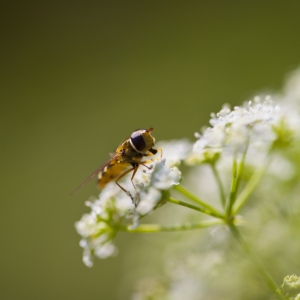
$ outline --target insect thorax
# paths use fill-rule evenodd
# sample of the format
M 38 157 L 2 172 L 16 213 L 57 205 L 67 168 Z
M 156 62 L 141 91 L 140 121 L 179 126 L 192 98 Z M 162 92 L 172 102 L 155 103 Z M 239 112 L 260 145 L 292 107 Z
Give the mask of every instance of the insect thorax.
M 123 162 L 135 163 L 136 162 L 141 160 L 143 156 L 144 155 L 140 153 L 135 150 L 132 146 L 129 140 L 130 139 L 126 139 L 118 149 L 118 151 L 121 155 L 119 160 Z

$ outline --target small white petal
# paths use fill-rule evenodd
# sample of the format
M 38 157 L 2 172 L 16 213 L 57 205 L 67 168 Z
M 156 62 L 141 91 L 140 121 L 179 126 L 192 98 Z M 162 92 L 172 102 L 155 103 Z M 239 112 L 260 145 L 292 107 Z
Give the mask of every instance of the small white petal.
M 103 259 L 107 258 L 107 257 L 115 255 L 117 250 L 115 246 L 114 245 L 110 243 L 107 243 L 101 246 L 96 248 L 95 251 L 95 255 L 100 258 Z
M 192 144 L 187 140 L 185 139 L 181 139 L 183 140 L 175 140 L 167 142 L 158 142 L 157 147 L 162 149 L 162 154 L 165 159 L 165 164 L 170 167 L 179 165 L 181 161 L 185 160 L 187 156 L 190 152 L 192 148 Z
M 181 173 L 178 169 L 177 167 L 170 168 L 166 166 L 164 160 L 161 160 L 160 162 L 155 165 L 151 178 L 151 186 L 161 190 L 165 190 L 170 189 L 173 185 L 177 185 L 179 182 L 181 177 Z
M 90 251 L 88 250 L 84 250 L 84 251 L 82 259 L 84 264 L 88 267 L 92 267 L 94 262 L 93 261 L 93 257 Z
M 141 199 L 137 206 L 136 211 L 138 214 L 143 215 L 147 214 L 153 210 L 153 209 L 161 198 L 161 192 L 153 187 L 151 187 L 146 191 L 148 192 L 142 192 L 141 195 Z

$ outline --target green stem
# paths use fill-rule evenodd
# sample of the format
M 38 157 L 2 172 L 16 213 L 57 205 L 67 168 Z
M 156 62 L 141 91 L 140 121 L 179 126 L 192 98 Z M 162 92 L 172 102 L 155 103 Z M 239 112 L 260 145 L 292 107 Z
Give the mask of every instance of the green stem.
M 238 212 L 243 206 L 246 202 L 247 200 L 254 190 L 267 169 L 268 163 L 264 166 L 265 167 L 259 169 L 255 172 L 253 174 L 238 197 L 233 206 L 232 213 L 234 215 L 238 213 Z
M 226 202 L 225 194 L 224 191 L 222 183 L 218 172 L 216 168 L 215 163 L 211 163 L 212 170 L 216 180 L 219 190 L 220 197 L 221 203 L 223 207 L 224 208 L 225 208 Z
M 128 232 L 147 233 L 166 232 L 177 231 L 181 231 L 199 229 L 214 226 L 223 224 L 225 223 L 221 220 L 215 219 L 211 220 L 204 220 L 200 222 L 194 223 L 176 224 L 174 225 L 164 226 L 152 224 L 144 224 L 140 225 L 136 228 L 132 229 L 124 227 L 120 229 Z
M 243 174 L 246 156 L 249 144 L 250 136 L 245 144 L 245 148 L 242 155 L 241 161 L 238 168 L 237 167 L 237 162 L 236 155 L 233 162 L 233 177 L 231 189 L 229 202 L 227 212 L 228 217 L 230 217 L 232 212 L 232 208 L 237 198 L 237 195 L 239 187 Z
M 236 195 L 237 181 L 238 174 L 237 169 L 237 162 L 236 155 L 233 160 L 232 173 L 232 180 L 230 192 L 229 200 L 227 208 L 227 215 L 228 217 L 231 216 L 231 212 L 233 204 L 235 200 Z
M 199 211 L 208 215 L 210 215 L 219 218 L 223 219 L 224 217 L 222 215 L 216 214 L 212 212 L 209 210 L 196 206 L 193 205 L 170 197 L 171 198 L 167 199 L 168 202 L 182 206 L 187 207 L 194 210 Z
M 238 171 L 236 187 L 236 192 L 237 194 L 238 190 L 243 174 L 245 162 L 247 152 L 249 144 L 249 142 L 250 138 L 248 138 L 242 157 L 239 167 Z M 236 201 L 236 197 L 235 195 L 235 199 Z
M 275 281 L 274 280 L 265 268 L 259 259 L 249 246 L 242 237 L 240 233 L 237 229 L 235 225 L 231 224 L 230 223 L 230 228 L 232 233 L 236 240 L 237 240 L 244 250 L 249 256 L 259 271 L 261 276 L 264 280 L 270 289 L 278 299 L 282 300 L 286 299 L 283 296 L 277 293 L 278 286 L 277 286 Z
M 173 187 L 182 194 L 189 198 L 191 200 L 197 203 L 203 207 L 204 207 L 212 213 L 213 213 L 214 216 L 218 216 L 220 218 L 224 218 L 224 216 L 218 211 L 208 204 L 191 193 L 184 188 L 180 185 L 177 185 Z

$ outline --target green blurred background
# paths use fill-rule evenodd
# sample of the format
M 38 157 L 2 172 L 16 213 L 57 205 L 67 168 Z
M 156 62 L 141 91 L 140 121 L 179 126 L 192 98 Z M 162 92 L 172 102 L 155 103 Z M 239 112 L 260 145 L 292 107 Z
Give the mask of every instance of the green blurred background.
M 145 248 L 160 255 L 155 243 L 162 235 L 137 236 L 122 233 L 117 240 L 120 252 L 117 257 L 98 261 L 92 269 L 85 267 L 81 261 L 82 253 L 74 224 L 87 209 L 84 205 L 85 200 L 98 193 L 94 181 L 70 197 L 69 193 L 98 166 L 107 159 L 110 152 L 135 129 L 152 126 L 157 140 L 187 137 L 193 140 L 193 133 L 208 122 L 210 112 L 219 110 L 223 103 L 240 104 L 258 92 L 279 90 L 286 75 L 300 65 L 300 1 L 267 1 L 56 1 L 2 1 L 0 10 L 1 54 L 0 126 L 1 134 L 1 196 L 0 299 L 128 299 L 134 282 L 139 276 L 128 263 L 128 253 L 135 253 L 139 264 L 147 260 Z M 173 236 L 169 233 L 162 236 L 166 241 Z

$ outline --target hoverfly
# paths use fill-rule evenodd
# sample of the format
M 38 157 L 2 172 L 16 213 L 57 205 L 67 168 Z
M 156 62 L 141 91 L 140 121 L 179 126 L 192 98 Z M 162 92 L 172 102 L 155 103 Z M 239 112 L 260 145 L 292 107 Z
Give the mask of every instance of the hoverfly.
M 150 169 L 152 168 L 145 164 L 152 162 L 152 160 L 141 160 L 145 157 L 154 155 L 162 149 L 154 149 L 155 139 L 152 135 L 153 128 L 146 129 L 139 129 L 134 131 L 129 138 L 125 139 L 116 150 L 114 153 L 110 153 L 111 158 L 105 163 L 98 168 L 80 185 L 71 193 L 76 191 L 98 174 L 98 185 L 100 189 L 104 188 L 108 183 L 114 180 L 117 185 L 134 201 L 133 197 L 129 191 L 128 191 L 118 183 L 120 179 L 132 171 L 131 181 L 135 189 L 136 189 L 133 179 L 140 165 Z

